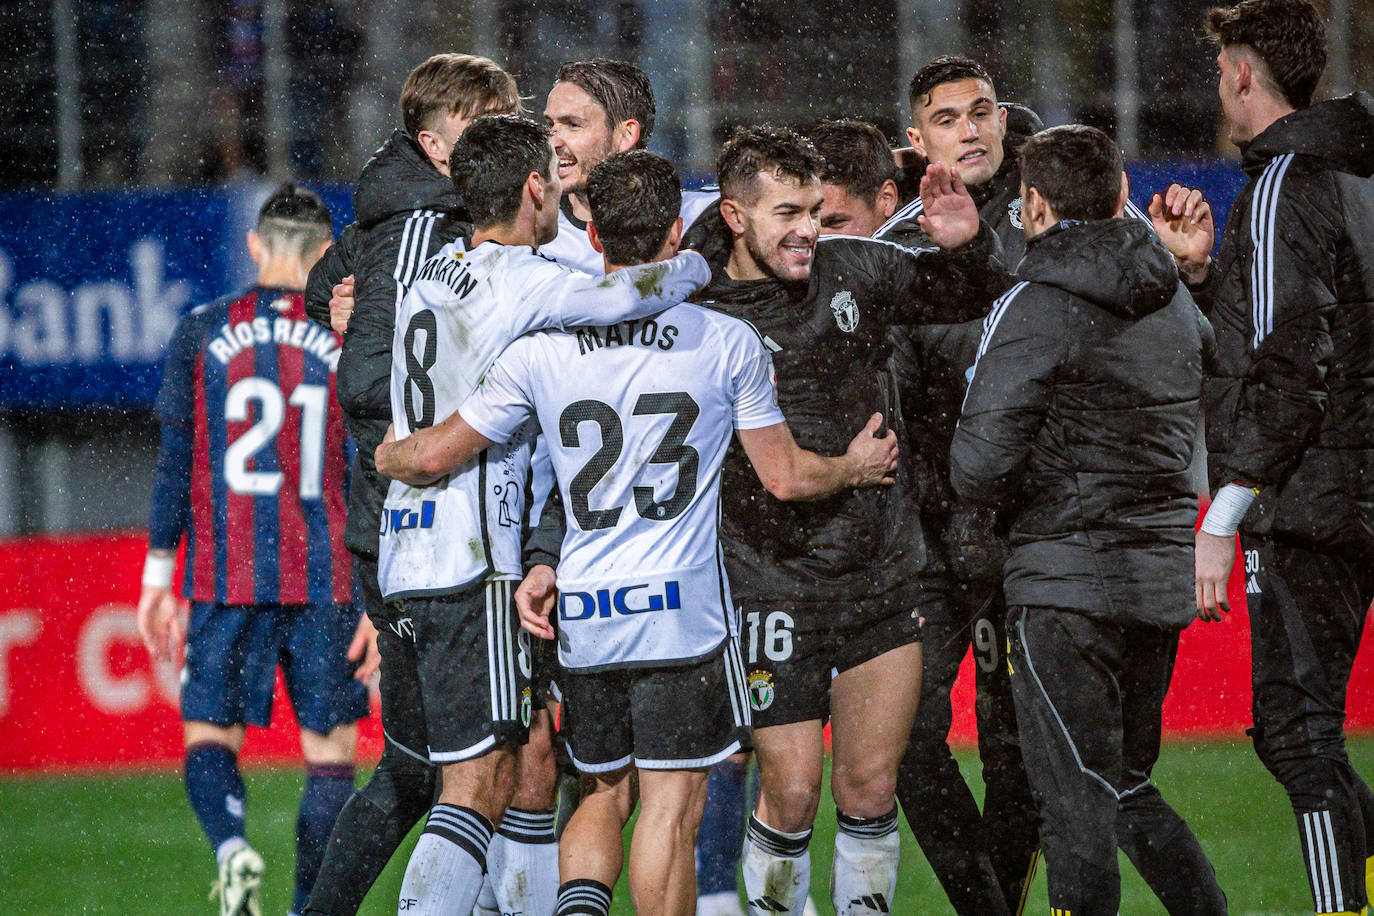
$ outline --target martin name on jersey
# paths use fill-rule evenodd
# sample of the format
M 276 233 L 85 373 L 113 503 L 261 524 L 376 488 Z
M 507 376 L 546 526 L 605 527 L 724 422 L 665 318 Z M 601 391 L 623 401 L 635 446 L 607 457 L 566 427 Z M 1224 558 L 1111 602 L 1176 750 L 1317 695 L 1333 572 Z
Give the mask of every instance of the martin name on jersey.
M 518 436 L 533 415 L 549 438 L 551 458 L 569 520 L 558 570 L 560 663 L 577 671 L 692 663 L 710 655 L 739 630 L 718 542 L 720 470 L 734 429 L 759 428 L 785 422 L 776 402 L 771 358 L 756 332 L 743 321 L 694 305 L 679 305 L 649 319 L 524 336 L 504 352 L 460 411 L 467 424 L 496 443 Z
M 627 269 L 608 277 L 593 276 L 555 263 L 530 248 L 486 241 L 470 251 L 458 240 L 444 247 L 423 266 L 397 311 L 390 392 L 397 439 L 446 418 L 470 395 L 499 353 L 514 339 L 531 330 L 612 322 L 651 315 L 681 301 L 706 282 L 710 272 L 701 256 L 687 252 L 669 261 Z M 491 447 L 447 477 L 423 488 L 392 481 L 380 520 L 379 581 L 385 598 L 448 594 L 482 578 L 519 578 L 521 571 L 521 539 L 534 426 L 530 424 L 501 445 Z

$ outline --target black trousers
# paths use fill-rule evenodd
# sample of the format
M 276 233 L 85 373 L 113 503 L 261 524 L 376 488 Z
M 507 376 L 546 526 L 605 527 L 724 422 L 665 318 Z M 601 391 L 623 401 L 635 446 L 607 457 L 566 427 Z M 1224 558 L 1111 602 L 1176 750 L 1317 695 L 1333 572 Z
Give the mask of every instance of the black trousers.
M 365 610 L 378 630 L 378 645 L 381 656 L 380 679 L 381 718 L 385 739 L 383 754 L 368 782 L 350 797 L 332 829 L 321 869 L 303 913 L 353 916 L 382 870 L 411 828 L 433 805 L 439 786 L 437 769 L 427 760 L 428 743 L 420 692 L 413 631 L 383 603 L 377 581 L 377 563 L 361 559 L 355 564 Z
M 1366 906 L 1365 863 L 1374 839 L 1374 796 L 1347 757 L 1344 730 L 1347 689 L 1374 589 L 1374 565 L 1330 551 L 1317 552 L 1273 539 L 1243 537 L 1252 646 L 1253 728 L 1249 731 L 1260 759 L 1287 791 L 1296 817 L 1301 847 L 1317 913 L 1355 912 Z
M 1022 760 L 1006 660 L 1005 612 L 999 589 L 956 592 L 947 606 L 928 614 L 922 628 L 923 650 L 922 698 L 899 772 L 897 793 L 912 831 L 957 914 L 1020 914 L 1038 856 L 1040 840 L 1037 815 Z M 959 667 L 972 645 L 976 665 L 978 741 L 986 792 L 981 813 L 947 745 L 952 719 L 950 695 Z
M 1119 845 L 1171 914 L 1225 914 L 1226 902 L 1211 865 L 1193 833 L 1151 782 L 1151 771 L 1159 754 L 1162 706 L 1172 674 L 1179 633 L 1136 624 L 1122 625 L 1096 620 L 1065 609 L 1013 607 L 1008 616 L 1013 691 L 1027 773 L 1042 819 L 1050 907 L 1078 916 L 1116 916 L 1121 893 L 1116 851 Z

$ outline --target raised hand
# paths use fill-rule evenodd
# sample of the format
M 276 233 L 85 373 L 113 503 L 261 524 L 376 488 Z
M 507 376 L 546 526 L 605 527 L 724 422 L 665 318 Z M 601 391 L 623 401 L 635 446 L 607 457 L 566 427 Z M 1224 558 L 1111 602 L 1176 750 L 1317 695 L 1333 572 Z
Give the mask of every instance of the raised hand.
M 979 231 L 979 216 L 977 207 L 959 175 L 957 167 L 948 167 L 940 162 L 930 163 L 920 183 L 920 194 L 925 212 L 917 218 L 921 230 L 934 242 L 942 248 L 956 248 L 973 240 Z
M 1215 241 L 1216 233 L 1211 206 L 1200 190 L 1172 183 L 1163 194 L 1152 194 L 1148 209 L 1152 224 L 1159 237 L 1174 257 L 1184 280 L 1196 284 L 1206 278 Z

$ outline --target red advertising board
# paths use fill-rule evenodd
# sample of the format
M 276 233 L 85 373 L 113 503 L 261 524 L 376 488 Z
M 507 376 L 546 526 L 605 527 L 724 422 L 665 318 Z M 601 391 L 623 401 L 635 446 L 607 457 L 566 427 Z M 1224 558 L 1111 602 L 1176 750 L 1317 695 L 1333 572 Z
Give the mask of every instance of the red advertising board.
M 146 538 L 136 534 L 25 539 L 0 543 L 0 772 L 174 765 L 181 760 L 181 734 L 176 703 L 179 672 L 172 666 L 153 666 L 137 635 L 135 613 Z M 1165 710 L 1165 729 L 1173 735 L 1240 737 L 1249 722 L 1249 628 L 1238 576 L 1231 591 L 1237 609 L 1221 623 L 1193 625 L 1183 634 L 1173 686 Z M 279 682 L 277 712 L 271 729 L 251 729 L 244 756 L 248 762 L 296 758 L 300 752 L 296 727 Z M 1350 731 L 1374 730 L 1374 651 L 1366 640 L 1351 683 L 1348 706 Z M 974 737 L 970 666 L 966 663 L 955 692 L 954 740 L 969 741 Z M 373 758 L 380 752 L 380 727 L 375 715 L 363 724 L 360 746 L 363 756 Z

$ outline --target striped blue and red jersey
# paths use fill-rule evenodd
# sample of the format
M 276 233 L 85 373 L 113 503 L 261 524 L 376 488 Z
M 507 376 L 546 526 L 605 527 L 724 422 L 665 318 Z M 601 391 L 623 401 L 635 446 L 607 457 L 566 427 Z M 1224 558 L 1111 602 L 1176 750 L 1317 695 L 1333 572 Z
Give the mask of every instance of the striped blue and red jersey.
M 348 603 L 351 599 L 351 560 L 343 542 L 345 519 L 346 434 L 335 394 L 340 339 L 307 318 L 301 293 L 257 287 L 236 298 L 228 298 L 191 310 L 180 320 L 169 345 L 156 407 L 163 435 L 150 522 L 150 547 L 175 549 L 184 533 L 188 539 L 184 594 L 193 600 L 235 605 Z

